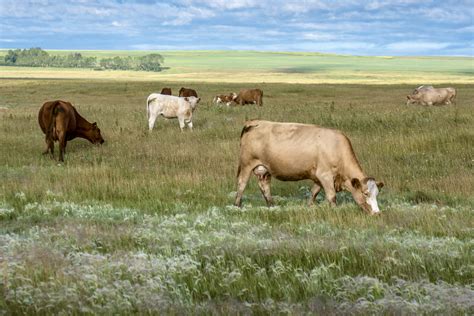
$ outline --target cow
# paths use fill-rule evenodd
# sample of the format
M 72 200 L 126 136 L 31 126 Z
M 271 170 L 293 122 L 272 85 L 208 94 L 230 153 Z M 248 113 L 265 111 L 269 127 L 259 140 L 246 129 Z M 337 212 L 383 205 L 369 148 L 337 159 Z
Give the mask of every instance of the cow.
M 198 98 L 198 96 L 195 90 L 182 87 L 179 91 L 179 97 L 189 97 L 193 96 L 197 98 Z
M 253 171 L 258 179 L 258 185 L 269 207 L 274 205 L 270 191 L 271 177 L 284 181 L 296 181 L 309 179 L 314 182 L 308 204 L 312 205 L 321 189 L 324 188 L 326 198 L 333 207 L 336 203 L 336 193 L 344 189 L 352 193 L 353 198 L 360 207 L 371 215 L 380 213 L 376 197 L 383 186 L 383 182 L 376 182 L 374 178 L 365 176 L 355 155 L 350 141 L 341 131 L 321 127 L 314 125 L 291 123 L 283 123 L 259 120 L 246 121 L 241 133 L 240 144 L 240 155 L 237 176 L 237 189 L 235 205 L 241 207 L 242 194 Z
M 234 100 L 237 104 L 241 105 L 248 104 L 258 104 L 259 106 L 263 106 L 263 91 L 259 89 L 242 89 Z
M 152 131 L 156 118 L 160 115 L 166 118 L 177 118 L 182 132 L 187 123 L 188 128 L 192 130 L 193 126 L 192 119 L 192 115 L 196 107 L 200 100 L 201 99 L 193 96 L 189 97 L 183 97 L 171 96 L 155 93 L 148 95 L 147 102 L 147 114 L 149 130 Z
M 172 91 L 171 88 L 168 88 L 166 87 L 162 89 L 160 93 L 160 94 L 167 95 L 172 95 Z
M 59 141 L 59 161 L 63 162 L 67 141 L 71 140 L 77 137 L 84 138 L 94 144 L 100 144 L 104 143 L 100 130 L 96 122 L 90 123 L 78 113 L 76 109 L 70 102 L 59 100 L 45 102 L 39 110 L 38 121 L 41 129 L 46 136 L 46 149 L 43 154 L 50 152 L 52 158 L 54 158 L 54 141 Z
M 427 106 L 438 105 L 448 105 L 455 104 L 456 93 L 455 89 L 450 87 L 446 88 L 435 88 L 431 86 L 421 86 L 413 91 L 411 95 L 407 95 L 407 105 L 414 104 L 419 104 Z
M 227 95 L 218 95 L 213 98 L 213 103 L 217 104 L 215 105 L 221 105 L 219 104 L 224 103 L 228 106 L 230 106 L 233 101 L 237 98 L 237 94 L 233 92 L 231 94 Z

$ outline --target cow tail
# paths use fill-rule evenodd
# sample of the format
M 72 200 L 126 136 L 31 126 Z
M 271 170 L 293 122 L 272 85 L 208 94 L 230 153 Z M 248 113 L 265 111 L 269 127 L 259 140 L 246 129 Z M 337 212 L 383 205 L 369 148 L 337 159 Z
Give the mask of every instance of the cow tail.
M 146 103 L 147 109 L 147 120 L 148 120 L 150 116 L 150 112 L 149 105 L 152 100 L 152 99 L 147 98 L 147 105 Z
M 49 142 L 50 141 L 53 139 L 53 133 L 56 122 L 56 118 L 57 114 L 59 111 L 59 102 L 56 101 L 51 107 L 49 112 L 48 115 L 48 119 L 49 123 L 46 134 L 46 138 Z

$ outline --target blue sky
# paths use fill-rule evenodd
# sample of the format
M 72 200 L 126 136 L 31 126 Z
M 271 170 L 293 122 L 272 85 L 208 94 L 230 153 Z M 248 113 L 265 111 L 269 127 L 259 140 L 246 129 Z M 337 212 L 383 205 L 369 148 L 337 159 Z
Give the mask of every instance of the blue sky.
M 431 55 L 474 56 L 474 0 L 465 1 L 461 0 L 432 1 L 428 0 L 373 1 L 329 0 L 284 1 L 276 0 L 188 0 L 160 1 L 138 0 L 134 1 L 116 0 L 15 0 L 0 0 L 0 48 L 19 48 L 40 47 L 46 49 L 109 49 L 132 50 L 230 49 L 237 50 L 304 51 L 364 55 Z

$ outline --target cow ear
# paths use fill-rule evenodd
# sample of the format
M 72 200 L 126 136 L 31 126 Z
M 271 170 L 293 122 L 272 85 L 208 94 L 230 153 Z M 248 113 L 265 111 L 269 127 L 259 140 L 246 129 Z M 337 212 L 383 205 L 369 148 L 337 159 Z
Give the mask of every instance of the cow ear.
M 378 189 L 382 189 L 380 188 L 384 187 L 384 182 L 381 181 L 376 183 Z
M 361 189 L 362 186 L 360 180 L 356 178 L 353 178 L 351 181 L 352 186 L 356 189 Z
M 407 94 L 407 99 L 410 100 L 412 98 L 408 95 Z
M 189 101 L 188 97 L 185 97 L 184 99 L 185 101 Z
M 199 103 L 201 99 L 202 98 L 198 98 L 197 101 L 197 103 Z
M 91 124 L 95 127 L 97 127 L 97 123 L 95 122 Z

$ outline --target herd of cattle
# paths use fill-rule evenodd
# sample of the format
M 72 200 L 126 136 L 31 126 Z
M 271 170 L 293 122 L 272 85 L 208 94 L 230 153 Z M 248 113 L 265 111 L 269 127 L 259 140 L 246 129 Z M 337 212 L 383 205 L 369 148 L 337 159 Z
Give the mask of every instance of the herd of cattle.
M 237 178 L 238 180 L 235 204 L 240 207 L 243 192 L 252 173 L 257 177 L 259 187 L 268 205 L 273 205 L 270 187 L 272 177 L 285 181 L 295 181 L 308 179 L 314 182 L 308 204 L 313 204 L 322 187 L 328 202 L 334 206 L 336 202 L 336 192 L 343 190 L 349 191 L 358 205 L 369 214 L 380 214 L 377 199 L 378 191 L 384 186 L 383 182 L 376 182 L 374 178 L 365 176 L 354 153 L 350 140 L 340 131 L 307 124 L 273 122 L 260 120 L 252 120 L 245 123 L 240 136 L 240 154 Z M 86 139 L 95 145 L 105 143 L 97 123 L 91 123 L 81 116 L 73 105 L 65 101 L 57 100 L 44 103 L 39 112 L 38 119 L 40 127 L 45 135 L 46 149 L 43 154 L 50 154 L 54 159 L 54 142 L 59 141 L 59 161 L 63 161 L 67 142 L 77 137 Z M 173 96 L 170 88 L 163 88 L 161 93 L 153 93 L 147 97 L 148 130 L 152 130 L 157 117 L 161 115 L 167 118 L 177 118 L 182 131 L 187 124 L 189 129 L 193 129 L 192 114 L 201 100 L 194 89 L 181 88 L 178 96 Z M 435 88 L 431 86 L 420 86 L 407 96 L 407 104 L 419 104 L 428 106 L 455 104 L 456 92 L 455 88 Z M 218 95 L 213 98 L 213 102 L 217 104 L 223 103 L 230 106 L 233 102 L 240 105 L 249 104 L 263 105 L 263 91 L 259 89 L 245 89 L 236 94 Z

